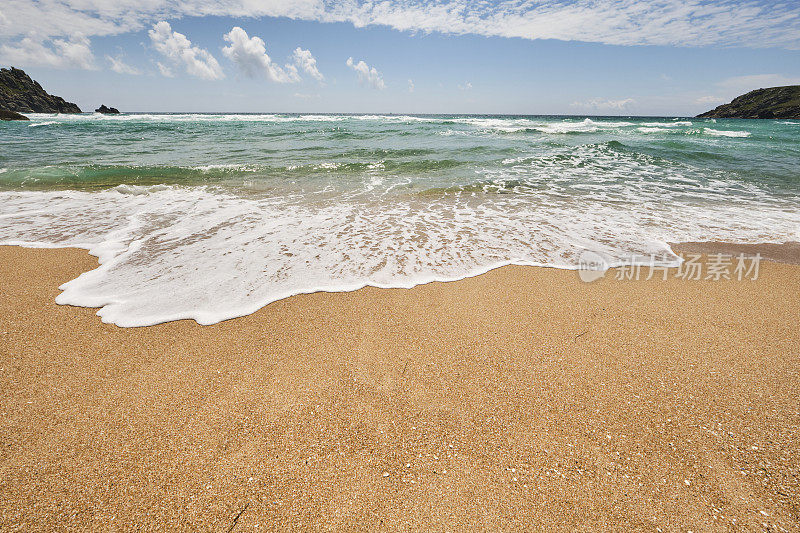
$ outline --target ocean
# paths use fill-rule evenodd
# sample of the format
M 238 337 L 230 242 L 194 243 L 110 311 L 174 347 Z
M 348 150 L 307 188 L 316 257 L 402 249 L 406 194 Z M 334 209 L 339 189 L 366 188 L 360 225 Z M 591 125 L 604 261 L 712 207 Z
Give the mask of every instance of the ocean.
M 63 285 L 57 303 L 95 307 L 103 321 L 123 326 L 142 326 L 184 318 L 207 324 L 251 313 L 272 302 L 298 293 L 353 290 L 364 286 L 409 287 L 426 282 L 457 280 L 509 264 L 576 268 L 582 251 L 592 250 L 619 264 L 633 256 L 666 264 L 678 264 L 668 243 L 686 241 L 782 242 L 800 239 L 800 121 L 632 117 L 446 116 L 257 114 L 209 114 L 33 115 L 30 122 L 0 122 L 0 244 L 46 247 L 81 247 L 100 258 L 100 266 Z

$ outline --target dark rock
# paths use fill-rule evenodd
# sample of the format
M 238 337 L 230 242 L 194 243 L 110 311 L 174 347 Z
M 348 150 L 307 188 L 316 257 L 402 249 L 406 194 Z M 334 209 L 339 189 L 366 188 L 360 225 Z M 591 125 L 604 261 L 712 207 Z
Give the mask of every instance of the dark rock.
M 20 120 L 25 121 L 30 120 L 25 116 L 15 112 L 2 109 L 0 109 L 0 120 L 8 121 L 13 120 Z
M 66 102 L 63 98 L 48 94 L 37 82 L 33 80 L 22 70 L 12 67 L 8 69 L 4 68 L 0 69 L 0 107 L 9 111 L 35 113 L 81 113 L 80 109 L 75 103 Z
M 729 104 L 722 105 L 708 112 L 698 115 L 698 118 L 721 118 L 796 119 L 800 119 L 800 85 L 755 89 L 754 90 L 736 98 Z
M 111 114 L 119 114 L 120 112 L 118 109 L 111 107 L 110 108 L 104 105 L 102 105 L 97 109 L 95 111 L 96 113 Z

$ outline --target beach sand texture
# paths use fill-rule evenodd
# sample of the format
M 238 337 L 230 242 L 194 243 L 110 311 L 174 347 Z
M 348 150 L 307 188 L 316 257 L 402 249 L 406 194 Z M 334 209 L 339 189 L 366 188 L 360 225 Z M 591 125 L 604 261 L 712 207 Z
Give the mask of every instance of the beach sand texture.
M 58 285 L 97 265 L 84 251 L 0 247 L 0 530 L 163 530 L 242 531 L 299 529 L 428 530 L 748 530 L 797 531 L 800 526 L 800 296 L 800 266 L 765 261 L 757 281 L 616 281 L 611 271 L 604 280 L 583 284 L 574 271 L 529 267 L 506 267 L 463 281 L 389 290 L 368 288 L 349 293 L 302 295 L 276 302 L 249 316 L 205 327 L 184 321 L 128 330 L 101 323 L 94 310 L 55 305 Z

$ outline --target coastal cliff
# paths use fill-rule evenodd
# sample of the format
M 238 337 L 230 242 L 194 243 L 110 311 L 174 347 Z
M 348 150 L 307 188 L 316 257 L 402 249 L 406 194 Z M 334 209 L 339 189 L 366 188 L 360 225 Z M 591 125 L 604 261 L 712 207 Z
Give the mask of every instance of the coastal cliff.
M 66 101 L 60 97 L 49 94 L 42 88 L 40 84 L 30 78 L 23 70 L 12 67 L 8 69 L 4 68 L 0 69 L 0 109 L 21 113 L 81 113 L 80 109 L 76 104 Z
M 800 85 L 778 87 L 757 89 L 736 98 L 730 103 L 719 106 L 713 110 L 700 114 L 697 118 L 732 118 L 765 119 L 779 118 L 786 119 L 800 119 Z

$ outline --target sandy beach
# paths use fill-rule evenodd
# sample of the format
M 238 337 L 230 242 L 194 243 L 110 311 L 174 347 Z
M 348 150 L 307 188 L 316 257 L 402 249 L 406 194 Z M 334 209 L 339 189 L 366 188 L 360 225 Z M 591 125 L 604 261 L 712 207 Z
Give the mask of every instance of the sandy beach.
M 204 327 L 188 320 L 129 330 L 102 323 L 93 309 L 58 306 L 54 301 L 59 285 L 96 266 L 96 259 L 76 249 L 53 250 L 0 247 L 0 529 L 4 531 L 129 530 L 246 531 L 299 529 L 392 530 L 611 530 L 674 531 L 743 530 L 797 531 L 800 526 L 800 339 L 797 325 L 800 288 L 800 265 L 764 261 L 757 280 L 616 280 L 612 270 L 602 280 L 583 284 L 575 271 L 508 266 L 462 281 L 391 290 L 368 288 L 348 293 L 314 293 L 276 302 L 249 316 Z

